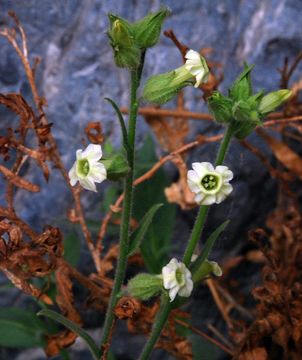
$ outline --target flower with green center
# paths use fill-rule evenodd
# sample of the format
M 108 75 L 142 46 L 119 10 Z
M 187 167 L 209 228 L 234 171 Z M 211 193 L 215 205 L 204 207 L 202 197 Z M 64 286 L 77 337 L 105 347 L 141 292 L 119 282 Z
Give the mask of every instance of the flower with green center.
M 107 172 L 105 166 L 98 161 L 102 158 L 102 150 L 101 145 L 89 144 L 84 151 L 80 149 L 76 151 L 76 160 L 69 172 L 70 183 L 73 187 L 79 180 L 79 182 L 83 188 L 96 192 L 96 187 L 95 183 L 100 183 L 107 178 Z
M 223 166 L 221 165 L 214 168 L 212 164 L 208 162 L 196 162 L 192 164 L 193 170 L 189 170 L 187 176 L 188 185 L 191 191 L 195 193 L 195 200 L 198 204 L 203 205 L 219 204 L 232 192 L 233 188 L 229 181 L 233 179 L 233 174 L 231 170 L 229 170 L 227 166 Z
M 167 265 L 162 268 L 162 273 L 163 285 L 165 289 L 169 291 L 170 303 L 174 300 L 177 294 L 183 297 L 189 297 L 193 289 L 193 283 L 191 273 L 187 268 L 184 263 L 180 262 L 174 257 Z

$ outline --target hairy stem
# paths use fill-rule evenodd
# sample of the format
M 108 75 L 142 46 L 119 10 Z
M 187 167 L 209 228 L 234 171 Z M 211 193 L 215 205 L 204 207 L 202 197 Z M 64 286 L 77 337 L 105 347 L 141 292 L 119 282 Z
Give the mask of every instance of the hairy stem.
M 147 360 L 150 356 L 155 345 L 167 320 L 172 307 L 166 298 L 162 301 L 160 309 L 157 315 L 149 338 L 140 356 L 140 360 Z M 198 241 L 200 239 L 207 215 L 209 207 L 204 205 L 200 206 L 199 210 L 192 232 L 191 236 L 184 254 L 183 261 L 187 267 L 190 262 Z M 228 147 L 232 138 L 233 133 L 233 129 L 229 126 L 220 145 L 216 159 L 215 164 L 217 166 L 222 164 L 224 160 Z
M 124 195 L 125 193 L 124 201 L 120 232 L 119 253 L 114 282 L 105 319 L 103 334 L 101 345 L 101 353 L 106 348 L 114 318 L 113 310 L 116 305 L 123 282 L 127 264 L 127 260 L 129 241 L 129 227 L 132 211 L 133 183 L 135 159 L 135 144 L 136 122 L 138 106 L 137 91 L 138 90 L 143 63 L 143 56 L 142 59 L 141 66 L 136 70 L 131 70 L 131 85 L 130 106 L 130 110 L 128 130 L 128 141 L 129 145 L 128 158 L 130 170 L 126 178 L 124 188 Z

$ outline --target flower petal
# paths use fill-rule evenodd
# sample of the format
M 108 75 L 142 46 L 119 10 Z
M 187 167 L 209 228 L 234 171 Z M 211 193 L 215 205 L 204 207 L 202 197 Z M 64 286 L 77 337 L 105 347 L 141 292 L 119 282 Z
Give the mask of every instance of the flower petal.
M 216 201 L 216 196 L 214 195 L 206 195 L 204 199 L 202 200 L 200 204 L 205 205 L 211 205 L 215 203 Z
M 179 286 L 176 286 L 171 289 L 169 291 L 170 302 L 172 302 L 175 298 L 179 290 Z
M 191 295 L 193 288 L 193 281 L 190 279 L 188 279 L 183 287 L 179 289 L 178 294 L 183 297 L 189 297 Z
M 76 152 L 76 159 L 78 160 L 82 159 L 83 156 L 82 155 L 83 151 L 80 149 L 79 148 Z
M 89 144 L 82 154 L 82 157 L 94 162 L 98 161 L 102 156 L 102 149 L 101 145 L 91 144 Z
M 212 164 L 208 162 L 196 162 L 192 163 L 192 165 L 193 170 L 199 175 L 201 179 L 207 172 L 213 172 L 214 170 L 214 168 Z
M 219 204 L 224 200 L 226 199 L 227 195 L 221 191 L 220 192 L 216 194 L 216 203 Z
M 200 54 L 198 52 L 191 49 L 186 53 L 185 58 L 191 60 L 199 60 L 200 62 Z
M 107 177 L 107 172 L 105 167 L 102 163 L 96 162 L 98 163 L 93 163 L 93 164 L 90 168 L 89 175 L 93 180 L 94 182 L 99 183 L 103 182 Z
M 73 186 L 77 184 L 78 178 L 76 172 L 76 162 L 75 162 L 72 167 L 69 171 L 68 175 L 70 180 L 70 184 Z
M 233 190 L 233 186 L 230 184 L 226 183 L 225 182 L 222 186 L 220 191 L 227 195 L 229 195 Z
M 204 193 L 200 192 L 201 193 L 197 193 L 194 199 L 196 203 L 201 204 L 202 200 L 204 199 L 206 195 Z
M 88 190 L 92 191 L 97 192 L 95 183 L 94 182 L 89 176 L 88 176 L 84 178 L 80 178 L 79 181 L 82 187 L 86 189 L 87 190 Z
M 226 166 L 224 166 L 220 165 L 216 167 L 215 171 L 219 172 L 222 176 L 225 182 L 226 180 L 227 182 L 233 179 L 233 172 Z

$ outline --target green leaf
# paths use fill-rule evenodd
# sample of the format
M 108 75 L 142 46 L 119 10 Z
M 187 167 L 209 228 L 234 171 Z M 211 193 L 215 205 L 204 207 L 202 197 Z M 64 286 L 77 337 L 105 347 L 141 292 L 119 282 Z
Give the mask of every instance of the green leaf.
M 74 232 L 72 232 L 65 237 L 63 242 L 64 246 L 64 258 L 68 263 L 74 267 L 76 267 L 79 261 L 80 257 L 81 245 L 81 241 L 80 236 L 79 236 Z
M 130 243 L 128 252 L 128 256 L 132 255 L 137 251 L 140 246 L 151 223 L 158 209 L 164 205 L 162 204 L 157 204 L 153 206 L 152 206 L 143 218 L 140 223 L 138 228 L 131 234 L 130 239 Z
M 107 100 L 112 106 L 115 111 L 119 121 L 122 133 L 123 139 L 123 143 L 128 155 L 129 150 L 128 137 L 127 130 L 123 116 L 117 104 L 111 99 L 106 97 L 105 100 Z
M 247 65 L 245 62 L 243 72 L 238 76 L 233 85 L 229 90 L 229 94 L 232 99 L 237 101 L 242 100 L 247 100 L 252 94 L 251 73 L 251 72 L 254 67 L 254 65 Z
M 45 346 L 45 339 L 43 335 L 47 333 L 47 329 L 45 325 L 41 320 L 37 318 L 36 314 L 30 311 L 12 307 L 10 308 L 0 308 L 0 345 L 2 346 L 15 348 L 18 347 L 34 347 L 38 346 L 41 347 Z
M 100 358 L 100 351 L 92 338 L 89 334 L 76 324 L 58 313 L 54 311 L 48 309 L 44 309 L 40 311 L 39 311 L 37 315 L 40 316 L 45 316 L 50 318 L 53 320 L 58 322 L 66 327 L 75 333 L 83 339 L 87 345 L 94 359 L 95 360 L 99 360 Z
M 206 242 L 203 248 L 201 253 L 196 260 L 192 265 L 192 271 L 193 277 L 205 260 L 208 258 L 211 251 L 213 247 L 215 242 L 220 235 L 224 230 L 228 224 L 229 224 L 230 220 L 227 220 L 219 226 L 209 237 Z

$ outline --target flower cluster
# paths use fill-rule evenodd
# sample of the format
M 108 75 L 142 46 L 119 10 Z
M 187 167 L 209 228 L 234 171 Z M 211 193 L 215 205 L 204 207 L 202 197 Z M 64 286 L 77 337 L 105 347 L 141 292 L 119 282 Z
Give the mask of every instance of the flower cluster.
M 219 204 L 232 192 L 233 188 L 229 181 L 233 179 L 233 174 L 231 170 L 229 170 L 227 166 L 223 166 L 221 165 L 214 168 L 212 164 L 208 162 L 196 162 L 192 164 L 193 170 L 189 170 L 187 175 L 188 185 L 191 191 L 195 193 L 195 200 L 198 204 L 203 205 Z

